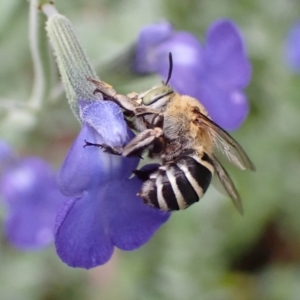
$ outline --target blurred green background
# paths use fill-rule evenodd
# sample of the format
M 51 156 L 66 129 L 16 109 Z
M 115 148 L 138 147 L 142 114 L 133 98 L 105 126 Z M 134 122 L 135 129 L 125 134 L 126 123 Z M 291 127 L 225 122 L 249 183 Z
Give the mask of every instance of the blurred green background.
M 247 0 L 241 1 L 185 0 L 120 1 L 114 0 L 58 0 L 55 7 L 70 19 L 81 42 L 101 78 L 110 83 L 121 93 L 145 90 L 159 81 L 158 77 L 154 77 L 124 81 L 100 67 L 132 44 L 142 26 L 165 19 L 171 20 L 176 29 L 191 31 L 202 40 L 209 25 L 218 18 L 227 17 L 235 21 L 243 32 L 253 67 L 252 82 L 246 90 L 252 111 L 243 126 L 233 135 L 247 151 L 257 167 L 256 173 L 244 173 L 231 167 L 227 168 L 237 185 L 243 199 L 245 214 L 242 218 L 235 210 L 231 202 L 212 187 L 200 203 L 185 211 L 174 213 L 170 220 L 157 233 L 148 244 L 133 252 L 116 251 L 111 261 L 105 265 L 89 271 L 69 268 L 56 256 L 54 246 L 39 252 L 24 253 L 12 248 L 1 233 L 0 248 L 0 300 L 111 299 L 158 299 L 245 300 L 256 299 L 277 300 L 300 299 L 300 146 L 299 139 L 300 117 L 300 75 L 293 75 L 285 67 L 283 54 L 287 31 L 300 14 L 300 2 L 296 0 Z M 0 137 L 10 142 L 21 155 L 41 155 L 58 169 L 79 129 L 79 125 L 72 114 L 57 77 L 52 78 L 49 92 L 51 96 L 37 116 L 37 121 L 32 121 L 25 111 L 0 106 Z M 24 103 L 30 96 L 33 83 L 33 68 L 28 37 L 28 2 L 21 0 L 1 0 L 0 11 L 0 100 Z

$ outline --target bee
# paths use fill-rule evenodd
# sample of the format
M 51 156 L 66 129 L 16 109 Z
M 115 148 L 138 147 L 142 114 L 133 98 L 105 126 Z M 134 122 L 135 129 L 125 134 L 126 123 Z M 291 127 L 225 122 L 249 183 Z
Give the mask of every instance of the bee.
M 212 178 L 215 174 L 239 212 L 243 213 L 241 198 L 231 178 L 216 156 L 217 148 L 232 163 L 242 170 L 248 169 L 254 171 L 254 165 L 238 142 L 219 126 L 211 120 L 204 106 L 196 99 L 186 95 L 177 94 L 168 84 L 172 73 L 173 64 L 171 53 L 169 57 L 170 64 L 168 78 L 166 82 L 159 86 L 139 94 L 133 93 L 126 95 L 120 95 L 107 83 L 90 78 L 87 79 L 96 85 L 95 93 L 100 92 L 106 100 L 114 101 L 122 108 L 125 118 L 129 127 L 137 131 L 137 135 L 121 149 L 115 149 L 105 144 L 96 144 L 86 141 L 85 146 L 95 146 L 103 148 L 105 152 L 125 156 L 139 156 L 147 149 L 151 158 L 159 158 L 162 164 L 151 170 L 135 170 L 135 174 L 144 181 L 138 195 L 143 199 L 144 203 L 162 210 L 169 211 L 184 209 L 201 199 L 211 183 Z

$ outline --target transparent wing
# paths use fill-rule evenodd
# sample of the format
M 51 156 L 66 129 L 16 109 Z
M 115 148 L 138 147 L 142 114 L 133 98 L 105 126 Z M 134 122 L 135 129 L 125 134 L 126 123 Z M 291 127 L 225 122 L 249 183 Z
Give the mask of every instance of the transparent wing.
M 235 187 L 235 186 L 231 178 L 227 172 L 223 167 L 216 157 L 213 156 L 211 157 L 216 174 L 213 178 L 213 181 L 214 185 L 219 191 L 223 192 L 224 187 L 226 193 L 232 200 L 237 210 L 243 215 L 243 208 L 241 199 L 239 194 Z M 222 184 L 223 189 L 222 187 L 221 189 L 220 186 L 219 182 Z M 216 182 L 216 177 L 220 181 Z
M 230 136 L 227 132 L 207 117 L 198 111 L 194 111 L 197 115 L 196 122 L 199 126 L 206 128 L 209 133 L 211 138 L 221 153 L 225 155 L 229 161 L 238 167 L 243 170 L 247 169 L 255 171 L 255 167 L 248 156 L 243 149 L 234 138 Z

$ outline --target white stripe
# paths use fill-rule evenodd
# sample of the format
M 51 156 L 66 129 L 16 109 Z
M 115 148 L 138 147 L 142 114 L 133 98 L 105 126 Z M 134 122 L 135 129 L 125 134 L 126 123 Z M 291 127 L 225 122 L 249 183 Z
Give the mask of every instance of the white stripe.
M 159 171 L 160 170 L 166 171 L 167 170 L 167 166 L 162 165 L 159 167 Z
M 191 157 L 199 163 L 208 169 L 212 174 L 213 175 L 215 170 L 214 169 L 213 165 L 207 161 L 203 160 L 202 157 L 195 155 L 190 155 L 190 157 Z
M 200 187 L 197 181 L 196 181 L 189 171 L 186 165 L 182 163 L 177 163 L 178 167 L 183 171 L 186 177 L 194 189 L 200 199 L 203 195 L 203 190 L 201 186 Z
M 151 179 L 156 179 L 158 177 L 159 173 L 160 172 L 156 171 L 152 173 L 151 173 L 149 177 Z
M 167 176 L 170 182 L 174 193 L 179 207 L 181 209 L 183 209 L 187 207 L 187 205 L 178 187 L 176 180 L 175 173 L 175 169 L 171 167 L 167 170 Z
M 148 180 L 144 182 L 141 188 L 140 195 L 144 197 L 148 196 L 149 192 L 153 189 L 153 182 L 149 180 Z
M 169 210 L 169 209 L 165 200 L 162 191 L 163 187 L 162 178 L 163 178 L 160 174 L 157 179 L 156 182 L 157 192 L 157 196 L 159 207 L 163 210 Z

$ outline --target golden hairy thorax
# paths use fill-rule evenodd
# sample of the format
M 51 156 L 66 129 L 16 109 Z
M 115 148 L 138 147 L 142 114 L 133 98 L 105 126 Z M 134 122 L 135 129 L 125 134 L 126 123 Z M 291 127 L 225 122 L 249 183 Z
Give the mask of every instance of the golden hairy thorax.
M 207 112 L 201 103 L 197 100 L 189 96 L 182 96 L 178 94 L 174 94 L 168 103 L 165 109 L 164 114 L 165 118 L 164 119 L 163 131 L 166 138 L 170 140 L 178 140 L 182 144 L 184 148 L 197 150 L 201 152 L 203 151 L 209 154 L 213 152 L 213 142 L 209 134 L 209 132 L 197 124 L 197 122 L 194 122 L 197 117 L 195 113 L 195 109 L 199 111 L 206 116 L 208 116 Z

